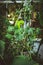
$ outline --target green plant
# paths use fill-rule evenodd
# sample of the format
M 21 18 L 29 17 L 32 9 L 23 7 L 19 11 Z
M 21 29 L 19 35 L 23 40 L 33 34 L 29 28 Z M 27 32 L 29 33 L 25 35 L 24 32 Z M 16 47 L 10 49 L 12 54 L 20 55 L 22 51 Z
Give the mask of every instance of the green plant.
M 10 47 L 10 51 L 13 51 L 13 54 L 17 55 L 16 54 L 18 55 L 21 54 L 19 55 L 24 54 L 25 51 L 28 55 L 29 53 L 32 54 L 30 52 L 32 51 L 33 43 L 34 39 L 38 36 L 39 32 L 39 29 L 37 27 L 36 29 L 34 28 L 26 27 L 25 29 L 23 28 L 18 29 L 17 26 L 8 26 L 6 35 L 4 36 L 11 41 L 10 45 L 9 49 Z
M 25 0 L 25 1 L 23 5 L 24 16 L 24 20 L 29 21 L 30 21 L 31 17 L 32 10 L 33 6 L 31 4 L 31 0 Z

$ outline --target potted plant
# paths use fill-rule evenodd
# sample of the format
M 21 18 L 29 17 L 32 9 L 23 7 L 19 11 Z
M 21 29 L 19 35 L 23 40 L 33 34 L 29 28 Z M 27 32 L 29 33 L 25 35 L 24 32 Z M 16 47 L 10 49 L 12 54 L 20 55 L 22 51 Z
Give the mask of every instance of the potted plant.
M 19 58 L 23 57 L 23 59 L 26 55 L 30 61 L 31 57 L 32 59 L 31 54 L 33 53 L 33 49 L 34 43 L 33 42 L 36 37 L 37 39 L 37 37 L 39 33 L 39 29 L 38 28 L 34 29 L 36 28 L 26 27 L 25 29 L 21 27 L 19 29 L 17 26 L 13 26 L 11 25 L 9 26 L 8 26 L 5 37 L 8 39 L 9 39 L 10 43 L 9 44 L 9 48 L 8 46 L 7 51 L 10 51 L 10 55 L 12 52 L 12 56 L 16 58 L 17 58 L 21 57 Z M 22 61 L 22 60 L 21 59 L 21 61 Z
M 38 35 L 39 34 L 39 29 L 38 28 L 26 27 L 26 28 L 23 28 L 23 27 L 18 28 L 18 27 L 10 24 L 8 21 L 6 23 L 7 26 L 6 26 L 6 34 L 5 34 L 5 38 L 7 41 L 5 45 L 4 57 L 3 57 L 5 61 L 6 65 L 9 65 L 14 63 L 11 63 L 13 60 L 14 59 L 14 61 L 16 61 L 16 59 L 21 58 L 20 62 L 23 62 L 23 64 L 22 65 L 25 65 L 26 64 L 27 65 L 29 64 L 28 61 L 31 63 L 33 63 L 33 62 L 30 62 L 32 58 L 31 55 L 33 53 L 33 46 L 34 46 L 34 43 L 33 42 L 34 40 Z M 24 14 L 27 12 L 28 9 L 29 9 L 30 12 L 30 8 L 27 8 L 27 6 L 24 6 L 24 9 L 25 11 Z M 14 65 L 16 64 L 17 65 L 19 63 L 17 62 L 17 64 L 16 64 L 16 62 L 14 62 L 15 64 Z M 24 15 L 24 18 L 26 20 L 25 16 L 26 17 L 26 15 Z M 30 20 L 30 16 L 29 16 L 29 20 Z M 25 59 L 27 63 L 25 63 Z M 22 59 L 24 60 L 22 61 Z M 20 63 L 19 65 L 21 65 Z M 7 24 L 7 23 L 9 23 Z M 28 59 L 28 61 L 27 60 Z M 29 2 L 30 3 L 30 2 Z M 7 19 L 6 19 L 7 20 Z M 17 60 L 18 61 L 18 60 Z M 24 63 L 25 63 L 25 64 Z M 31 65 L 32 65 L 32 64 Z

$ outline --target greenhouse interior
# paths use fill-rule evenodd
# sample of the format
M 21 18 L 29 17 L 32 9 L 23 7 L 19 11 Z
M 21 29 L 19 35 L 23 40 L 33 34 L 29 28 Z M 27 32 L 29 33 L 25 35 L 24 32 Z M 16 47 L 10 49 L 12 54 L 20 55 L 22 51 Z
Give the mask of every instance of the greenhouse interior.
M 43 65 L 43 0 L 0 0 L 0 65 Z

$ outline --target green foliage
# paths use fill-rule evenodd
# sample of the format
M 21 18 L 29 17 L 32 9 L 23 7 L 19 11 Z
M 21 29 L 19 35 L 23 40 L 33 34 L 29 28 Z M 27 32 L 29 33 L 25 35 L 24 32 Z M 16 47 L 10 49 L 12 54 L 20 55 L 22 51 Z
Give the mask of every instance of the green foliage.
M 11 46 L 12 46 L 14 47 L 10 49 L 13 50 L 13 54 L 16 54 L 14 55 L 19 54 L 23 54 L 24 52 L 24 50 L 27 50 L 25 52 L 30 53 L 28 52 L 32 51 L 33 42 L 35 38 L 36 38 L 39 33 L 39 29 L 38 28 L 34 29 L 36 28 L 26 27 L 25 29 L 21 27 L 22 28 L 18 28 L 15 26 L 8 26 L 6 35 L 5 36 L 8 40 L 9 38 L 11 42 Z
M 33 7 L 30 2 L 32 1 L 30 0 L 25 0 L 25 3 L 23 5 L 24 16 L 24 20 L 29 21 L 30 21 L 31 17 L 31 14 Z
M 32 51 L 33 47 L 34 44 L 33 43 L 34 40 L 38 35 L 39 34 L 39 29 L 37 28 L 35 29 L 35 28 L 27 27 L 24 29 L 24 28 L 20 28 L 18 29 L 18 27 L 17 26 L 14 26 L 10 24 L 8 19 L 5 19 L 5 22 L 4 22 L 6 26 L 6 31 L 5 31 L 6 34 L 5 34 L 5 39 L 7 38 L 11 43 L 9 44 L 9 46 L 6 44 L 6 46 L 8 46 L 7 49 L 6 49 L 7 51 L 5 52 L 5 56 L 4 57 L 7 59 L 7 57 L 12 57 L 10 55 L 13 54 L 14 57 L 16 55 L 16 56 L 20 54 L 21 55 L 22 54 L 23 55 L 29 56 L 30 59 L 31 59 L 31 51 Z M 27 19 L 30 20 L 31 17 L 31 10 L 32 10 L 32 6 L 30 5 L 30 2 L 29 2 L 30 0 L 28 0 L 27 4 L 25 4 L 25 6 L 23 6 L 23 12 L 24 12 L 24 19 L 28 20 Z M 4 52 L 4 49 L 5 49 L 5 42 L 3 40 L 0 40 L 0 55 L 3 55 Z M 19 15 L 20 12 L 19 12 L 19 10 L 16 11 L 16 14 L 18 14 Z M 27 59 L 25 59 L 25 57 L 23 57 L 24 59 L 27 61 Z M 34 62 L 30 62 L 31 64 L 30 65 Z M 19 65 L 19 63 L 18 62 L 17 63 Z M 17 61 L 19 61 L 18 59 Z M 20 64 L 21 65 L 22 63 Z M 8 52 L 10 52 L 8 53 Z M 9 42 L 8 42 L 9 43 Z M 22 58 L 22 57 L 21 57 Z M 8 59 L 9 60 L 9 59 Z M 16 59 L 15 60 L 16 60 Z M 24 62 L 25 63 L 25 62 Z M 27 62 L 28 63 L 28 62 Z M 25 64 L 24 64 L 25 65 Z M 27 65 L 27 64 L 26 64 Z
M 8 26 L 7 32 L 13 32 L 14 28 L 14 26 Z
M 17 20 L 15 24 L 15 27 L 16 25 L 19 29 L 23 24 L 24 26 L 24 21 L 22 20 Z
M 12 37 L 12 35 L 8 33 L 6 34 L 6 38 L 11 39 Z

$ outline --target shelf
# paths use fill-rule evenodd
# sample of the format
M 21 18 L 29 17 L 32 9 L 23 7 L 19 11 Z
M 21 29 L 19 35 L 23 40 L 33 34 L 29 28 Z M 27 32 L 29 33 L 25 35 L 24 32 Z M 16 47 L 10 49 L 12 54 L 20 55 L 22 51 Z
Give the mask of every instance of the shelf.
M 0 1 L 0 3 L 14 3 L 15 1 Z M 16 4 L 17 3 L 21 3 L 25 1 L 26 0 L 21 1 L 23 0 L 16 0 Z M 35 0 L 34 0 L 31 2 L 38 3 L 41 1 Z
M 0 1 L 0 3 L 14 3 L 14 1 Z

